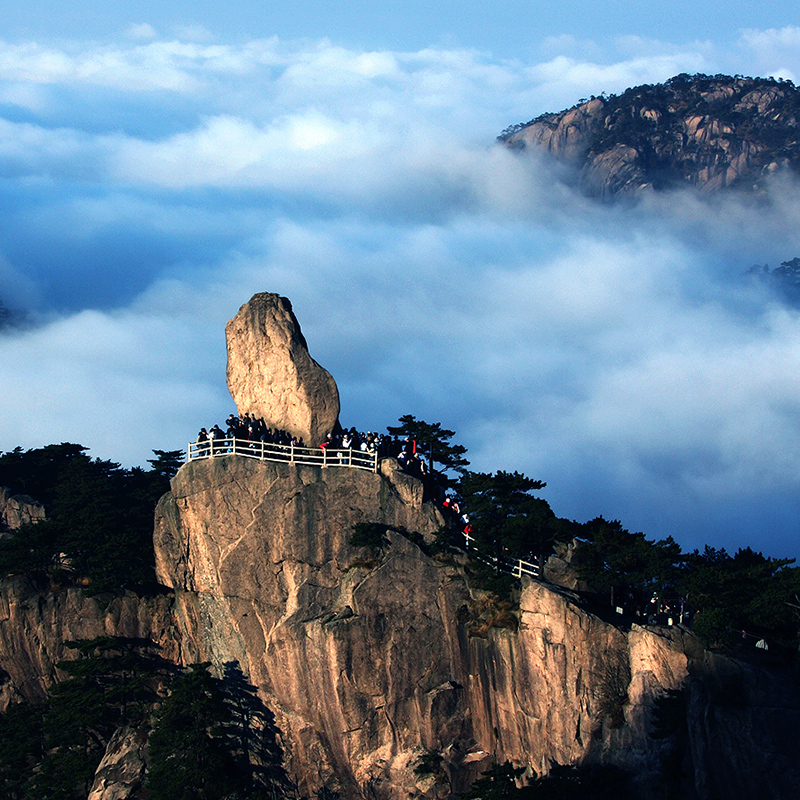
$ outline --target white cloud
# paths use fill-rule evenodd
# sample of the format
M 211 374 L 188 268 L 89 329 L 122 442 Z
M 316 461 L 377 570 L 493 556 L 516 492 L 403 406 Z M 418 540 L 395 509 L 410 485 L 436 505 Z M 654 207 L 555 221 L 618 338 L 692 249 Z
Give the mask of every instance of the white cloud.
M 756 30 L 747 30 L 743 32 L 741 41 L 743 46 L 750 52 L 755 61 L 756 69 L 756 74 L 763 74 L 795 81 L 800 74 L 800 58 L 798 54 L 800 50 L 800 27 L 794 26 L 787 26 L 780 29 Z
M 148 23 L 139 23 L 137 24 L 133 24 L 127 29 L 126 33 L 129 38 L 137 40 L 148 40 L 155 39 L 158 35 L 153 26 Z
M 788 180 L 758 207 L 725 199 L 712 206 L 688 195 L 653 197 L 637 206 L 600 207 L 559 184 L 541 160 L 517 157 L 492 142 L 503 126 L 576 103 L 579 97 L 666 78 L 680 71 L 718 71 L 714 48 L 626 40 L 620 59 L 581 58 L 574 42 L 548 42 L 553 55 L 541 64 L 498 62 L 471 50 L 438 48 L 414 52 L 362 52 L 320 42 L 257 41 L 241 45 L 216 45 L 213 39 L 162 41 L 142 27 L 134 43 L 66 49 L 0 44 L 0 76 L 8 100 L 38 116 L 27 122 L 0 119 L 1 194 L 14 218 L 0 243 L 8 259 L 0 271 L 0 297 L 42 298 L 40 326 L 0 337 L 2 414 L 17 423 L 0 441 L 0 449 L 74 439 L 105 457 L 141 463 L 151 449 L 180 447 L 199 427 L 223 418 L 230 409 L 224 386 L 224 322 L 256 291 L 276 291 L 291 297 L 314 355 L 339 380 L 347 423 L 381 429 L 405 412 L 444 422 L 470 447 L 475 467 L 520 469 L 551 484 L 546 494 L 559 514 L 585 519 L 601 512 L 663 536 L 676 521 L 707 525 L 716 515 L 797 492 L 800 426 L 797 315 L 736 280 L 749 265 L 800 256 L 800 205 L 796 185 Z M 100 279 L 136 286 L 109 299 L 91 290 Z M 67 308 L 78 290 L 95 301 Z

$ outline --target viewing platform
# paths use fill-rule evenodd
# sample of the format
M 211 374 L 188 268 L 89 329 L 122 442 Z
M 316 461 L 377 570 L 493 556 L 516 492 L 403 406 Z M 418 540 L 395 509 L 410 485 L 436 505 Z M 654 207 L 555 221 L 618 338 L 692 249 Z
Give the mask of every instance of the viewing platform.
M 329 468 L 355 468 L 377 473 L 379 460 L 378 453 L 358 450 L 322 447 L 313 448 L 252 441 L 235 438 L 224 438 L 198 442 L 190 442 L 187 447 L 187 462 L 209 458 L 233 455 L 273 462 L 291 463 Z M 524 574 L 540 580 L 542 575 L 541 565 L 520 559 L 500 558 L 484 555 L 476 556 L 499 571 L 520 579 Z M 465 549 L 474 551 L 476 547 L 475 539 L 468 533 L 464 531 Z
M 191 461 L 228 455 L 234 455 L 261 460 L 324 467 L 346 467 L 378 472 L 378 453 L 350 449 L 314 448 L 277 444 L 233 438 L 224 438 L 198 442 L 190 442 L 187 447 L 187 461 Z

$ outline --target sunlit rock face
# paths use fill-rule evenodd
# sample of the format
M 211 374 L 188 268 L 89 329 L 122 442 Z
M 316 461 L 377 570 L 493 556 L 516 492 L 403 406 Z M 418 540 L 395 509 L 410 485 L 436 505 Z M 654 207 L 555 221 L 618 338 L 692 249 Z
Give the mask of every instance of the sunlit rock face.
M 5 527 L 10 530 L 15 530 L 22 525 L 33 523 L 45 519 L 45 510 L 41 503 L 26 495 L 13 495 L 10 490 L 4 487 L 0 487 L 0 531 Z
M 117 730 L 108 745 L 104 756 L 96 771 L 94 781 L 88 796 L 87 800 L 124 800 L 141 797 L 141 788 L 145 778 L 146 767 L 145 758 L 147 739 L 144 731 L 124 727 Z
M 83 589 L 76 587 L 58 591 L 41 592 L 41 587 L 22 577 L 6 577 L 0 583 L 0 712 L 10 703 L 23 701 L 38 703 L 45 699 L 48 687 L 55 681 L 66 676 L 57 669 L 58 662 L 77 657 L 76 651 L 66 646 L 66 642 L 112 636 L 153 641 L 158 646 L 160 655 L 167 660 L 178 661 L 180 652 L 170 598 L 163 595 L 149 598 L 140 598 L 130 592 L 111 599 L 107 596 L 89 596 Z
M 0 710 L 13 701 L 42 702 L 63 658 L 74 657 L 65 641 L 110 636 L 152 640 L 162 658 L 180 666 L 209 661 L 219 676 L 234 661 L 275 716 L 289 774 L 302 798 L 338 796 L 342 800 L 448 800 L 464 795 L 475 778 L 493 764 L 508 761 L 533 775 L 559 764 L 613 764 L 629 774 L 637 800 L 800 797 L 800 779 L 795 732 L 800 728 L 800 694 L 795 677 L 764 662 L 746 663 L 706 651 L 688 629 L 636 625 L 587 604 L 577 590 L 575 546 L 565 545 L 547 565 L 548 582 L 523 578 L 514 611 L 475 585 L 475 566 L 461 550 L 431 556 L 429 546 L 445 521 L 438 506 L 426 500 L 423 484 L 384 458 L 377 471 L 262 461 L 227 453 L 183 465 L 156 508 L 154 534 L 155 573 L 165 590 L 150 598 L 90 596 L 79 587 L 41 589 L 26 579 L 6 577 L 0 584 Z M 319 401 L 285 361 L 308 361 L 300 375 L 321 371 L 321 388 L 335 398 L 335 385 L 310 358 L 288 302 L 275 295 L 257 295 L 228 326 L 229 378 L 240 411 L 264 416 L 271 425 L 299 432 L 277 406 L 255 405 L 268 374 L 295 387 L 276 391 L 271 403 L 306 395 L 307 435 L 319 435 L 336 420 L 332 410 L 322 425 Z M 145 731 L 121 730 L 110 740 L 89 800 L 137 800 L 147 768 Z M 354 547 L 352 536 L 356 523 L 373 523 L 384 536 L 383 546 Z M 261 376 L 254 389 L 233 389 L 248 380 L 248 363 Z
M 515 151 L 530 148 L 551 154 L 557 161 L 573 166 L 578 184 L 589 194 L 605 198 L 636 195 L 646 191 L 693 187 L 707 193 L 733 187 L 747 191 L 762 190 L 770 176 L 783 172 L 797 172 L 800 165 L 800 92 L 788 81 L 736 77 L 679 75 L 663 84 L 634 87 L 617 96 L 592 98 L 562 112 L 545 114 L 526 124 L 511 126 L 499 139 Z
M 315 446 L 321 443 L 336 425 L 340 409 L 338 390 L 333 377 L 312 358 L 289 300 L 276 294 L 261 293 L 255 295 L 226 326 L 228 387 L 240 414 L 248 413 L 265 421 L 268 427 L 284 430 L 302 439 L 307 446 Z
M 155 540 L 159 581 L 174 589 L 183 663 L 208 660 L 219 668 L 237 661 L 277 719 L 289 769 L 303 796 L 314 797 L 323 787 L 351 799 L 455 798 L 490 764 L 507 760 L 541 773 L 553 764 L 611 763 L 634 775 L 638 799 L 662 798 L 666 783 L 678 797 L 777 797 L 800 784 L 792 743 L 782 737 L 783 727 L 800 725 L 797 691 L 766 673 L 705 652 L 687 630 L 617 625 L 588 611 L 571 592 L 525 578 L 516 625 L 507 626 L 491 600 L 473 586 L 462 556 L 431 557 L 397 530 L 417 531 L 429 540 L 442 521 L 437 508 L 423 500 L 420 483 L 383 462 L 382 472 L 261 462 L 231 456 L 185 464 L 157 509 Z M 386 524 L 386 545 L 379 552 L 352 546 L 349 539 L 357 521 Z M 420 759 L 431 752 L 442 759 L 431 773 L 418 770 Z M 778 713 L 770 697 L 782 697 Z

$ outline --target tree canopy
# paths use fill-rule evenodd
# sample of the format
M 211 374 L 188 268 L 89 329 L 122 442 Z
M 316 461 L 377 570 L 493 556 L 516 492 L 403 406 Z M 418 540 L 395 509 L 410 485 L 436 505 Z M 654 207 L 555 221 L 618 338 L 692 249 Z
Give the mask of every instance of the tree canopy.
M 468 512 L 474 535 L 479 546 L 497 555 L 507 555 L 518 558 L 528 558 L 551 552 L 553 539 L 562 526 L 547 502 L 531 493 L 546 487 L 544 482 L 532 479 L 518 472 L 499 471 L 493 474 L 478 472 L 465 472 L 458 484 L 458 491 Z
M 79 581 L 92 592 L 119 591 L 126 589 L 144 590 L 154 584 L 154 558 L 152 548 L 153 511 L 158 498 L 169 489 L 169 479 L 179 465 L 179 451 L 156 451 L 151 470 L 125 469 L 115 462 L 91 458 L 81 444 L 64 443 L 25 451 L 20 448 L 0 455 L 0 484 L 17 493 L 30 495 L 45 506 L 47 520 L 21 527 L 0 542 L 0 573 L 23 573 L 40 580 Z
M 451 485 L 454 477 L 451 473 L 462 474 L 470 464 L 465 457 L 467 450 L 463 445 L 451 443 L 451 439 L 455 436 L 455 432 L 442 427 L 441 423 L 428 423 L 422 420 L 418 420 L 412 415 L 408 414 L 399 418 L 400 426 L 387 426 L 387 430 L 392 436 L 409 437 L 417 442 L 417 448 L 428 458 L 430 471 L 433 475 L 439 465 L 438 475 L 444 485 Z

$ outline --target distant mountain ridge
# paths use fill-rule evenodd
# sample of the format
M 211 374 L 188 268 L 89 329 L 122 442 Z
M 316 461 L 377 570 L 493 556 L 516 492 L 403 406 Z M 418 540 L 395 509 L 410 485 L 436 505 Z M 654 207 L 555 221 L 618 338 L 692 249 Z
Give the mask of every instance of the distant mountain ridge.
M 564 111 L 544 114 L 526 123 L 511 125 L 497 139 L 512 149 L 541 148 L 577 170 L 577 182 L 589 194 L 603 198 L 690 186 L 708 193 L 732 187 L 751 192 L 762 190 L 769 176 L 784 171 L 800 172 L 800 91 L 792 82 L 780 79 L 680 74 L 661 84 L 635 86 L 618 95 L 591 97 Z

